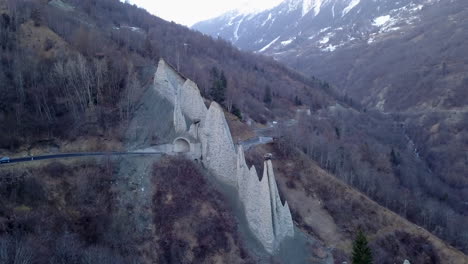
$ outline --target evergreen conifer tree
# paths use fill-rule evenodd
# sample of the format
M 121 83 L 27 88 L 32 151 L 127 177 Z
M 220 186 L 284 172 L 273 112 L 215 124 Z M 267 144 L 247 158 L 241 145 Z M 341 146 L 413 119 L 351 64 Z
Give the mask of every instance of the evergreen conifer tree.
M 368 242 L 366 237 L 363 232 L 359 230 L 358 234 L 354 242 L 353 242 L 352 263 L 355 264 L 371 264 L 372 262 L 372 255 L 370 247 L 368 246 Z
M 217 68 L 213 67 L 211 71 L 212 79 L 212 86 L 210 90 L 210 95 L 212 99 L 220 104 L 223 104 L 225 100 L 226 94 L 227 84 L 227 80 L 225 76 L 223 71 L 219 72 Z
M 391 157 L 390 156 L 391 161 L 394 166 L 399 166 L 401 162 L 400 158 L 397 152 L 392 148 L 391 151 L 390 155 Z
M 272 97 L 271 88 L 268 86 L 266 86 L 265 92 L 263 100 L 266 104 L 270 105 L 272 101 Z
M 294 101 L 296 106 L 301 106 L 302 105 L 302 101 L 300 100 L 298 96 L 295 96 Z

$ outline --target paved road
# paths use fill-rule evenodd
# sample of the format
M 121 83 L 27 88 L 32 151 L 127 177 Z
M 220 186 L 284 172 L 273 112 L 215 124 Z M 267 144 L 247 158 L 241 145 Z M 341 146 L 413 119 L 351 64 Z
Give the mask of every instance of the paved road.
M 278 128 L 285 127 L 292 127 L 298 124 L 298 121 L 295 119 L 287 119 L 289 120 L 285 120 L 275 121 L 269 124 L 269 126 L 261 128 L 255 128 L 254 131 L 258 136 L 263 137 L 270 137 L 281 136 L 279 135 L 278 134 Z
M 26 162 L 43 160 L 54 159 L 58 159 L 76 157 L 80 157 L 103 156 L 112 156 L 135 155 L 157 155 L 164 154 L 161 152 L 85 152 L 81 153 L 73 153 L 53 154 L 49 155 L 31 156 L 24 157 L 18 158 L 11 158 L 8 163 L 0 163 L 0 166 L 8 164 Z
M 261 136 L 255 138 L 240 142 L 240 143 L 243 147 L 245 151 L 257 145 L 263 144 L 267 144 L 273 142 L 273 138 L 271 137 L 265 137 Z
M 140 150 L 132 152 L 89 152 L 73 153 L 51 154 L 47 155 L 31 156 L 16 158 L 10 158 L 9 163 L 0 163 L 0 167 L 2 165 L 18 163 L 44 160 L 55 159 L 59 159 L 77 157 L 107 156 L 112 156 L 135 155 L 160 155 L 166 153 L 162 150 L 158 150 L 154 148 L 150 150 Z M 244 150 L 247 150 L 254 146 L 262 144 L 267 144 L 273 141 L 273 137 L 260 136 L 255 138 L 245 141 L 239 143 L 244 146 Z

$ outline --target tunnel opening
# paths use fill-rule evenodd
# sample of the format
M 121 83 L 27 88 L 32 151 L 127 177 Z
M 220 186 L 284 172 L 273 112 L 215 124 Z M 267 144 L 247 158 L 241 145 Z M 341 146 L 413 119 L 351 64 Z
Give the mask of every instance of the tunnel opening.
M 190 152 L 190 145 L 189 141 L 183 138 L 177 138 L 174 142 L 174 152 L 179 153 L 183 153 Z

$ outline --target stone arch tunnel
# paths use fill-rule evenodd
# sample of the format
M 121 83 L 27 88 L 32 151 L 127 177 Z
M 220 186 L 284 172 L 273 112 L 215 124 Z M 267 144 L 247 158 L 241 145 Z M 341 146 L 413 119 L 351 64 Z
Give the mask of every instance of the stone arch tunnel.
M 174 152 L 179 153 L 185 153 L 190 152 L 190 144 L 188 139 L 181 137 L 174 139 Z

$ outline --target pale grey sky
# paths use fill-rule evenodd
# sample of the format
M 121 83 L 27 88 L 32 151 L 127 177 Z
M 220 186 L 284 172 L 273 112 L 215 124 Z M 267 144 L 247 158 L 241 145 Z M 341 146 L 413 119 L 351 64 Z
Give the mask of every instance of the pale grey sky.
M 218 16 L 228 11 L 235 9 L 247 10 L 254 9 L 266 9 L 274 6 L 283 1 L 281 0 L 203 0 L 129 0 L 129 2 L 147 10 L 151 13 L 169 21 L 173 21 L 180 24 L 190 26 L 197 22 Z

